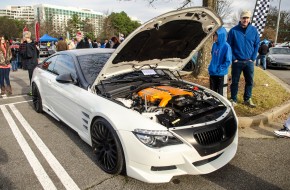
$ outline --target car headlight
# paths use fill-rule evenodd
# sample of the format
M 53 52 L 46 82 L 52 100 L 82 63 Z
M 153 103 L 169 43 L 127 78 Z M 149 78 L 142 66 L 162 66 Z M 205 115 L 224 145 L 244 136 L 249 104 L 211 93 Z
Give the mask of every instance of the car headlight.
M 273 57 L 271 57 L 270 60 L 271 62 L 275 62 L 277 60 Z
M 158 148 L 170 145 L 182 144 L 182 141 L 181 141 L 174 136 L 173 135 L 173 134 L 168 131 L 164 130 L 153 130 L 139 129 L 135 129 L 133 133 L 134 133 L 138 140 L 139 140 L 144 144 L 150 147 L 154 148 Z

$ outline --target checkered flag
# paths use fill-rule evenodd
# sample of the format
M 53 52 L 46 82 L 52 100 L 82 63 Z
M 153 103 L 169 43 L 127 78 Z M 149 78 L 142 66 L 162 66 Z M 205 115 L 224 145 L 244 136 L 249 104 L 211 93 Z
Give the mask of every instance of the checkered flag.
M 256 3 L 253 16 L 252 19 L 252 23 L 257 29 L 261 37 L 264 30 L 265 24 L 266 24 L 267 16 L 269 9 L 270 4 L 270 0 L 257 0 Z

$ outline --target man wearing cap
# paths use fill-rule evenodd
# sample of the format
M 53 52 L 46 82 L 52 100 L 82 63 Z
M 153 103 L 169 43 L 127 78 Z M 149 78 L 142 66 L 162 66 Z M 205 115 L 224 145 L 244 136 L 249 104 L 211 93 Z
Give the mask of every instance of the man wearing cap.
M 231 95 L 231 101 L 234 107 L 237 103 L 238 86 L 241 73 L 243 73 L 245 80 L 245 89 L 243 98 L 244 100 L 244 104 L 250 107 L 256 107 L 251 98 L 252 94 L 253 83 L 254 73 L 254 60 L 256 59 L 260 41 L 258 32 L 256 28 L 250 23 L 251 11 L 245 10 L 241 12 L 239 24 L 232 28 L 229 32 L 227 40 L 232 49 L 232 72 Z

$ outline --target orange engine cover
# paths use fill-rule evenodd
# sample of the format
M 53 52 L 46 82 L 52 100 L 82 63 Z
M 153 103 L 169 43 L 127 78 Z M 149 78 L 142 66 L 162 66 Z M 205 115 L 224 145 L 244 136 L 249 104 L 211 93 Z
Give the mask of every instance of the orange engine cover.
M 165 107 L 172 98 L 172 96 L 182 95 L 186 95 L 193 96 L 193 93 L 191 92 L 186 91 L 182 89 L 177 88 L 168 86 L 156 86 L 158 87 L 147 88 L 142 90 L 138 92 L 138 95 L 144 99 L 146 98 L 146 100 L 151 102 L 153 103 L 158 100 L 161 100 L 159 104 L 159 107 Z

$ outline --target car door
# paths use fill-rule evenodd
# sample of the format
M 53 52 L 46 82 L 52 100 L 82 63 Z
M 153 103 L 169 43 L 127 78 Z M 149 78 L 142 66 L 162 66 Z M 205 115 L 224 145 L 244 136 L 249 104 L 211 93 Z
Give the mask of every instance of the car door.
M 84 89 L 80 88 L 77 82 L 73 83 L 63 83 L 53 80 L 51 85 L 53 89 L 53 101 L 52 106 L 55 114 L 64 122 L 78 132 L 83 131 L 81 113 L 81 103 L 79 95 L 85 93 L 86 93 Z M 66 74 L 70 73 L 74 81 L 78 81 L 74 63 L 74 59 L 70 55 L 60 54 L 57 58 L 54 68 L 54 72 L 58 75 Z
M 57 56 L 54 56 L 47 59 L 43 62 L 41 66 L 42 70 L 40 71 L 41 73 L 39 78 L 39 82 L 40 84 L 38 87 L 41 93 L 43 106 L 47 110 L 52 110 L 53 98 L 53 94 L 52 81 L 54 81 L 57 75 L 54 73 L 54 69 L 53 71 L 56 62 Z

